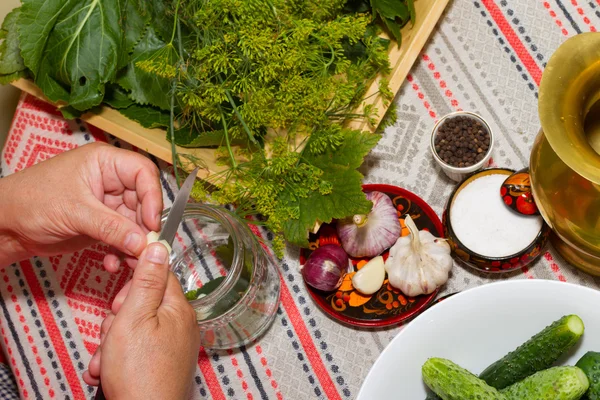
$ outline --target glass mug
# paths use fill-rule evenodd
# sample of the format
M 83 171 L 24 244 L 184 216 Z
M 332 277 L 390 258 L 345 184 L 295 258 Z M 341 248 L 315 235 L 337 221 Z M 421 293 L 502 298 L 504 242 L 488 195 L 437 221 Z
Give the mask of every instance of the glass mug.
M 267 253 L 245 222 L 225 208 L 208 205 L 189 203 L 186 207 L 181 224 L 174 242 L 170 260 L 171 270 L 176 276 L 196 313 L 203 346 L 210 349 L 230 349 L 243 346 L 257 339 L 271 326 L 278 308 L 280 299 L 280 281 L 278 269 L 273 256 Z M 165 224 L 169 209 L 163 212 L 161 223 Z

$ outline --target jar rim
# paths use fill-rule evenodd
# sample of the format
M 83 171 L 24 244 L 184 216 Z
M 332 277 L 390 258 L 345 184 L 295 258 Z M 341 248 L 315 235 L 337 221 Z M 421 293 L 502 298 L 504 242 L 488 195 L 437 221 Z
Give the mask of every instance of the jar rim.
M 600 185 L 600 155 L 589 142 L 585 130 L 585 120 L 590 109 L 600 98 L 600 81 L 598 77 L 600 73 L 600 33 L 588 32 L 567 39 L 551 56 L 543 73 L 539 88 L 538 112 L 541 124 L 541 129 L 552 149 L 564 163 L 578 174 L 595 183 Z

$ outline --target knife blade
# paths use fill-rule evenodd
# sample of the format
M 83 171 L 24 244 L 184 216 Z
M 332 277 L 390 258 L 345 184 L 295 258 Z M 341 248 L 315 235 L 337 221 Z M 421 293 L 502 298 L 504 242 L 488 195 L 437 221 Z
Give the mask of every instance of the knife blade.
M 170 210 L 166 221 L 159 236 L 159 240 L 165 240 L 171 247 L 172 245 L 180 224 L 196 177 L 199 170 L 198 166 L 186 179 L 176 197 Z

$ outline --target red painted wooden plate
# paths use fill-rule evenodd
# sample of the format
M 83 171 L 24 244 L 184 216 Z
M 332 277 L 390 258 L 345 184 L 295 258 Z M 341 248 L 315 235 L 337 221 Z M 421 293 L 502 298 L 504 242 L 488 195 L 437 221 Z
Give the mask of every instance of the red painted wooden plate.
M 363 296 L 352 287 L 351 278 L 352 274 L 348 274 L 339 289 L 333 292 L 323 292 L 306 285 L 307 290 L 315 302 L 323 311 L 336 320 L 348 325 L 362 327 L 383 327 L 400 324 L 414 317 L 427 308 L 437 295 L 438 290 L 428 295 L 424 295 L 411 298 L 406 296 L 388 284 L 387 279 L 381 289 L 376 293 L 370 296 Z M 364 192 L 378 191 L 388 195 L 398 211 L 398 215 L 402 226 L 402 236 L 408 234 L 408 230 L 405 226 L 403 221 L 406 215 L 410 214 L 419 230 L 427 229 L 437 237 L 443 237 L 443 229 L 440 219 L 427 203 L 416 195 L 406 190 L 395 186 L 375 184 L 367 184 L 362 186 Z M 309 238 L 310 249 L 302 249 L 300 256 L 300 262 L 302 266 L 312 251 L 321 245 L 332 244 L 340 244 L 335 227 L 335 221 L 331 224 L 324 224 L 316 234 L 311 234 Z M 368 262 L 369 258 L 351 258 L 355 272 Z M 382 255 L 387 260 L 387 249 Z

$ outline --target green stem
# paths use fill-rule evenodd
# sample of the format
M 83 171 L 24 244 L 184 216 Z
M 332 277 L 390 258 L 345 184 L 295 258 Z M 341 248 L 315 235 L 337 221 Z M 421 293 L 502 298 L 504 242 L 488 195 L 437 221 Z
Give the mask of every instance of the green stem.
M 330 48 L 331 56 L 328 63 L 326 63 L 324 69 L 327 70 L 333 63 L 336 57 L 336 54 L 334 49 L 329 42 L 326 41 L 316 35 L 310 35 L 315 38 L 320 42 Z
M 229 153 L 233 169 L 237 169 L 237 163 L 234 157 L 230 142 L 227 126 L 227 122 L 221 106 L 219 106 L 219 110 L 220 112 L 223 125 L 224 134 L 228 151 Z
M 235 114 L 239 120 L 248 136 L 251 142 L 256 145 L 259 146 L 259 144 L 252 134 L 249 128 L 246 124 L 240 113 L 228 89 L 225 89 L 225 93 L 227 98 L 229 102 L 232 107 Z M 224 84 L 223 80 L 219 74 L 218 76 L 217 76 L 222 86 Z
M 177 82 L 174 78 L 173 81 L 171 90 L 170 109 L 170 120 L 169 127 L 171 143 L 171 148 L 173 163 L 175 177 L 178 188 L 180 188 L 180 183 L 178 173 L 178 155 L 175 143 L 174 124 L 175 93 L 176 89 Z
M 170 120 L 169 125 L 171 148 L 175 177 L 178 188 L 180 188 L 178 161 L 178 155 L 175 142 L 175 130 L 174 126 L 175 112 L 175 100 L 177 85 L 177 79 L 173 79 L 171 87 L 170 112 Z M 181 0 L 179 0 L 176 6 L 174 18 L 174 25 L 170 45 L 172 45 L 174 41 L 176 33 L 178 33 L 180 54 L 179 53 L 178 71 L 178 75 L 180 75 L 180 67 L 183 65 L 181 47 L 181 31 L 178 16 L 179 8 Z
M 172 32 L 172 36 L 169 44 L 173 44 L 177 30 L 178 22 L 178 12 L 181 0 L 179 0 L 176 5 L 175 12 L 174 24 Z
M 175 130 L 174 126 L 175 114 L 175 105 L 177 84 L 178 80 L 174 78 L 171 87 L 170 112 L 169 132 L 170 132 L 171 149 L 173 162 L 174 172 L 175 177 L 178 188 L 180 188 L 179 170 L 178 165 L 181 165 L 178 154 L 175 142 Z M 185 65 L 182 59 L 183 56 L 181 38 L 181 28 L 178 16 L 179 8 L 181 0 L 179 0 L 176 6 L 174 20 L 174 25 L 170 45 L 173 44 L 176 34 L 178 35 L 179 59 L 177 67 L 178 73 L 178 78 L 180 78 L 181 72 L 181 68 Z
M 179 58 L 179 62 L 181 67 L 185 70 L 186 66 L 184 61 L 183 58 L 183 47 L 182 42 L 181 25 L 179 21 L 177 16 L 177 24 L 176 22 L 178 40 Z M 178 1 L 177 8 L 179 7 L 179 3 Z M 176 8 L 176 12 L 177 14 L 177 10 Z

